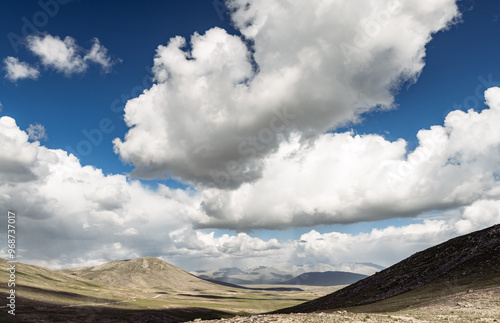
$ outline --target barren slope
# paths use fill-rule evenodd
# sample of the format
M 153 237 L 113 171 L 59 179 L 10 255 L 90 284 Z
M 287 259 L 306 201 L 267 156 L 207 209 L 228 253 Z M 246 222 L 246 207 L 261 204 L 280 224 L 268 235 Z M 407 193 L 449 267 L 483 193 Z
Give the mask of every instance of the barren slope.
M 128 260 L 115 261 L 92 267 L 75 268 L 62 270 L 63 273 L 84 278 L 89 280 L 126 287 L 150 289 L 161 289 L 167 291 L 188 291 L 211 290 L 227 290 L 227 287 L 212 283 L 198 278 L 175 266 L 157 258 L 149 257 Z
M 399 302 L 388 309 L 395 310 L 410 306 L 419 300 L 435 298 L 460 292 L 471 288 L 476 289 L 500 286 L 500 224 L 495 226 L 453 239 L 415 254 L 395 265 L 334 293 L 306 303 L 277 311 L 281 313 L 309 312 L 352 307 L 387 300 L 384 304 L 389 304 L 392 297 L 398 295 Z M 387 310 L 378 302 L 375 307 L 379 310 Z M 414 300 L 409 302 L 409 298 Z

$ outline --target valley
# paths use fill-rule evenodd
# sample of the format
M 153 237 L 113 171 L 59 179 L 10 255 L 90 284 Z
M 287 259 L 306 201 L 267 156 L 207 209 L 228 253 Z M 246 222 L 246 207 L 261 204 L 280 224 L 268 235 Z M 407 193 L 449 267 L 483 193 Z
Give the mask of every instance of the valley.
M 204 280 L 162 260 L 151 257 L 114 261 L 97 266 L 67 269 L 55 271 L 42 267 L 18 263 L 16 267 L 16 320 L 22 322 L 180 322 L 200 319 L 230 322 L 267 322 L 271 321 L 288 322 L 406 322 L 496 322 L 500 317 L 500 224 L 492 227 L 453 239 L 415 254 L 396 264 L 350 285 L 326 286 L 271 284 L 255 284 L 240 286 L 228 283 Z M 0 259 L 0 279 L 7 282 L 9 276 L 7 260 Z M 7 298 L 9 291 L 6 284 L 1 284 L 0 295 Z M 7 312 L 7 306 L 2 307 L 2 316 Z M 316 279 L 323 275 L 311 275 Z M 328 275 L 336 272 L 324 272 Z
M 263 313 L 298 304 L 320 297 L 339 289 L 344 286 L 319 287 L 314 286 L 260 285 L 250 285 L 240 288 L 211 283 L 200 279 L 176 267 L 156 258 L 147 257 L 125 261 L 116 261 L 99 266 L 57 271 L 31 265 L 18 263 L 16 291 L 18 309 L 16 314 L 16 318 L 28 322 L 48 321 L 53 322 L 76 322 L 87 321 L 121 322 L 129 320 L 134 323 L 147 318 L 164 322 L 175 322 L 191 320 L 202 317 L 206 319 Z M 0 258 L 0 281 L 8 281 L 7 262 Z M 1 284 L 0 289 L 0 297 L 7 297 L 8 289 L 6 284 Z M 5 314 L 7 309 L 3 305 L 1 314 Z

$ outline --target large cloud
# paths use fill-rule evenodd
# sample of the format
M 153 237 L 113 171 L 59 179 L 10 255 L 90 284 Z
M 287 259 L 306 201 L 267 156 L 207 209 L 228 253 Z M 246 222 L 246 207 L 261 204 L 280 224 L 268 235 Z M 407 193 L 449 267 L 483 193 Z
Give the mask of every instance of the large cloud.
M 18 214 L 17 223 L 19 261 L 24 259 L 44 265 L 55 267 L 63 265 L 83 264 L 87 261 L 99 262 L 115 259 L 164 254 L 172 245 L 168 233 L 172 230 L 186 226 L 199 210 L 199 196 L 195 192 L 176 190 L 161 186 L 155 191 L 148 190 L 136 181 L 131 181 L 122 175 L 104 175 L 101 170 L 90 166 L 81 166 L 76 158 L 64 151 L 48 149 L 37 142 L 29 142 L 27 133 L 19 129 L 14 119 L 3 116 L 0 120 L 0 146 L 2 153 L 0 157 L 0 204 Z
M 404 140 L 391 142 L 378 135 L 356 135 L 348 133 L 324 134 L 310 146 L 301 146 L 297 139 L 286 145 L 282 145 L 279 151 L 264 160 L 263 177 L 252 184 L 244 184 L 238 189 L 230 191 L 215 188 L 204 190 L 203 207 L 208 216 L 197 220 L 200 227 L 230 228 L 241 230 L 260 228 L 273 229 L 378 220 L 397 217 L 414 216 L 432 210 L 444 210 L 468 205 L 482 198 L 500 198 L 500 100 L 500 88 L 490 88 L 484 93 L 489 107 L 480 113 L 472 110 L 465 112 L 457 110 L 448 114 L 443 126 L 433 126 L 428 130 L 422 130 L 418 132 L 419 146 L 413 151 L 407 151 Z
M 299 238 L 279 241 L 273 239 L 266 241 L 244 233 L 233 235 L 224 234 L 218 237 L 211 233 L 204 233 L 185 228 L 171 233 L 173 245 L 168 258 L 190 269 L 215 268 L 234 266 L 244 267 L 257 265 L 276 266 L 287 266 L 322 263 L 333 265 L 348 262 L 372 262 L 385 266 L 389 266 L 417 252 L 455 237 L 488 227 L 500 223 L 500 200 L 485 199 L 475 202 L 469 206 L 452 210 L 438 214 L 428 214 L 419 219 L 414 219 L 415 223 L 402 226 L 390 226 L 355 234 L 332 232 L 320 233 L 315 230 L 302 234 Z
M 153 70 L 158 83 L 138 97 L 129 101 L 125 109 L 125 119 L 130 129 L 123 140 L 115 139 L 115 150 L 124 160 L 135 164 L 135 175 L 149 178 L 170 175 L 203 186 L 237 189 L 241 184 L 255 181 L 263 175 L 265 158 L 277 151 L 281 143 L 295 133 L 301 144 L 307 144 L 326 131 L 339 125 L 358 120 L 361 113 L 373 109 L 385 109 L 393 106 L 393 93 L 402 82 L 415 80 L 424 65 L 425 46 L 431 38 L 432 34 L 446 27 L 458 14 L 455 1 L 447 0 L 418 2 L 365 0 L 361 1 L 333 1 L 231 0 L 226 3 L 231 9 L 233 21 L 244 37 L 228 35 L 223 29 L 213 28 L 202 35 L 194 34 L 188 47 L 185 40 L 180 37 L 172 38 L 168 45 L 158 47 Z
M 173 189 L 161 185 L 153 192 L 136 181 L 131 181 L 121 175 L 104 175 L 101 170 L 88 166 L 82 167 L 76 158 L 61 150 L 48 149 L 37 142 L 30 142 L 27 133 L 19 129 L 14 119 L 3 116 L 0 120 L 0 147 L 3 153 L 0 162 L 0 203 L 8 209 L 17 211 L 18 260 L 55 268 L 97 264 L 111 260 L 147 256 L 159 256 L 186 269 L 192 270 L 207 267 L 266 265 L 283 266 L 302 264 L 354 262 L 364 261 L 390 265 L 417 251 L 459 235 L 500 222 L 500 200 L 496 189 L 482 190 L 482 198 L 468 206 L 448 211 L 437 218 L 429 218 L 407 226 L 374 229 L 367 233 L 349 234 L 335 232 L 321 233 L 311 230 L 297 239 L 292 235 L 289 240 L 263 239 L 248 233 L 226 234 L 195 230 L 190 221 L 202 221 L 208 217 L 199 207 L 203 203 L 202 195 L 196 192 Z M 474 175 L 486 180 L 489 174 L 484 153 L 490 151 L 491 163 L 500 160 L 493 154 L 498 154 L 497 137 L 486 136 L 484 130 L 494 134 L 500 108 L 500 89 L 490 89 L 486 95 L 491 108 L 480 113 L 453 112 L 447 119 L 447 123 L 455 125 L 447 133 L 448 145 L 461 152 L 469 161 L 464 167 L 473 168 L 473 172 L 465 172 L 464 187 Z M 373 146 L 372 155 L 378 149 L 381 164 L 387 156 L 398 156 L 404 148 L 402 142 L 390 143 L 374 136 L 354 138 L 348 134 L 343 134 L 341 139 L 358 140 L 366 147 L 351 144 L 352 155 L 368 149 L 368 144 Z M 407 180 L 411 186 L 426 165 L 423 158 L 417 160 L 425 164 L 413 163 L 414 173 L 398 172 L 398 167 L 391 168 L 396 174 L 389 179 L 394 183 Z M 368 165 L 366 160 L 357 160 L 344 153 L 344 166 L 352 163 L 362 174 L 369 174 L 359 166 Z M 321 207 L 331 191 L 319 192 L 320 187 L 305 197 L 311 199 L 316 192 L 319 196 L 315 201 Z M 264 195 L 280 197 L 279 190 L 262 190 Z M 282 205 L 276 204 L 268 215 L 275 222 L 276 211 Z M 478 136 L 466 139 L 459 136 L 461 130 Z M 372 196 L 383 184 L 366 193 L 361 198 Z M 291 205 L 302 205 L 294 199 L 287 197 Z M 296 183 L 305 186 L 304 191 L 315 188 L 302 183 Z M 305 180 L 299 170 L 297 181 Z M 7 257 L 5 248 L 0 251 L 0 256 Z M 441 158 L 445 159 L 451 150 L 446 150 Z M 435 174 L 436 169 L 429 169 L 429 175 Z M 349 181 L 354 172 L 348 169 Z M 366 178 L 371 184 L 377 178 Z M 351 185 L 344 196 L 349 197 Z M 292 156 L 291 169 L 296 165 Z M 423 183 L 433 177 L 422 178 Z M 465 161 L 456 158 L 453 163 Z M 255 217 L 255 221 L 261 221 L 262 217 Z M 482 135 L 485 140 L 475 140 Z M 429 155 L 428 161 L 436 158 Z M 249 219 L 243 217 L 242 224 Z
M 434 218 L 424 219 L 422 222 L 399 227 L 390 226 L 382 229 L 373 229 L 368 233 L 349 234 L 334 232 L 321 234 L 314 230 L 302 235 L 298 241 L 293 241 L 290 245 L 283 247 L 294 251 L 289 259 L 289 263 L 328 263 L 374 261 L 380 265 L 389 266 L 417 252 L 445 241 L 449 239 L 500 223 L 500 200 L 481 200 L 465 208 L 458 210 L 449 211 L 440 218 Z

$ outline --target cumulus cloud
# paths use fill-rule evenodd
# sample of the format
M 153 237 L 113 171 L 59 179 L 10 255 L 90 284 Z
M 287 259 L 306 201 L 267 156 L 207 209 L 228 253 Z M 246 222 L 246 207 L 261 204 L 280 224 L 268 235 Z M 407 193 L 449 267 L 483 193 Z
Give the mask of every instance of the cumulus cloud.
M 2 117 L 0 120 L 0 146 L 2 153 L 0 156 L 0 178 L 2 183 L 12 183 L 28 181 L 34 179 L 35 175 L 31 170 L 34 166 L 37 158 L 39 143 L 28 143 L 28 136 L 26 133 L 19 131 L 14 119 L 7 117 Z
M 170 237 L 172 241 L 172 246 L 169 256 L 170 260 L 182 264 L 186 269 L 215 268 L 234 266 L 245 267 L 258 265 L 283 264 L 288 263 L 289 257 L 283 253 L 288 252 L 286 243 L 279 242 L 277 239 L 263 240 L 261 238 L 253 237 L 245 233 L 241 233 L 234 235 L 224 234 L 218 237 L 212 232 L 207 233 L 196 231 L 191 227 L 186 227 L 170 233 Z
M 153 68 L 157 84 L 137 98 L 130 100 L 125 107 L 125 120 L 130 129 L 123 140 L 115 139 L 115 151 L 126 161 L 135 164 L 134 175 L 147 178 L 171 176 L 203 186 L 234 189 L 245 183 L 251 183 L 263 175 L 265 158 L 274 153 L 295 132 L 301 144 L 307 144 L 330 129 L 359 120 L 362 112 L 392 108 L 393 94 L 404 81 L 415 81 L 424 65 L 425 47 L 434 33 L 448 26 L 459 13 L 454 0 L 443 0 L 430 2 L 380 1 L 375 0 L 328 2 L 317 0 L 307 2 L 270 0 L 231 0 L 226 2 L 231 9 L 233 21 L 244 37 L 234 36 L 219 28 L 210 29 L 202 35 L 194 33 L 189 43 L 182 37 L 173 37 L 167 45 L 158 47 Z
M 144 187 L 138 182 L 129 180 L 124 175 L 104 175 L 102 171 L 91 166 L 81 166 L 76 158 L 64 151 L 49 149 L 36 142 L 30 142 L 28 134 L 20 129 L 13 118 L 1 117 L 0 125 L 0 203 L 8 208 L 18 213 L 19 231 L 23 238 L 19 240 L 19 250 L 23 250 L 20 256 L 31 261 L 55 267 L 63 265 L 79 264 L 86 259 L 103 261 L 149 255 L 159 255 L 165 253 L 170 244 L 168 232 L 184 226 L 199 210 L 199 199 L 195 193 L 181 192 L 164 187 L 157 191 L 152 191 Z
M 334 232 L 321 234 L 313 230 L 301 236 L 299 240 L 291 242 L 286 248 L 295 251 L 289 261 L 293 263 L 328 263 L 374 261 L 383 266 L 389 266 L 409 256 L 414 253 L 443 242 L 449 239 L 500 223 L 500 200 L 480 200 L 467 207 L 449 212 L 439 219 L 425 219 L 418 223 L 398 227 L 390 226 L 383 229 L 374 229 L 367 233 L 349 234 Z M 487 213 L 487 217 L 483 218 L 483 213 Z
M 29 139 L 36 141 L 45 140 L 49 139 L 48 138 L 45 127 L 43 125 L 36 123 L 38 124 L 30 124 L 26 131 L 29 137 Z
M 236 190 L 209 189 L 203 190 L 203 207 L 208 216 L 203 219 L 197 219 L 200 227 L 228 228 L 242 230 L 260 228 L 273 229 L 378 220 L 406 216 L 412 217 L 427 211 L 451 209 L 468 205 L 480 199 L 500 197 L 499 183 L 500 179 L 500 127 L 500 88 L 490 88 L 485 92 L 486 102 L 489 107 L 481 112 L 473 111 L 453 111 L 448 114 L 442 126 L 435 126 L 418 132 L 419 146 L 413 151 L 407 151 L 405 140 L 391 142 L 378 135 L 355 135 L 351 133 L 324 134 L 310 146 L 301 145 L 298 138 L 293 139 L 274 154 L 265 159 L 262 178 L 250 184 L 244 184 Z
M 218 237 L 213 234 L 194 231 L 190 228 L 177 231 L 170 234 L 174 247 L 169 254 L 169 259 L 181 263 L 187 268 L 191 269 L 228 267 L 232 266 L 243 267 L 259 265 L 274 266 L 290 266 L 323 263 L 333 265 L 352 262 L 372 262 L 385 266 L 390 266 L 414 253 L 443 242 L 449 239 L 500 223 L 500 200 L 487 199 L 478 201 L 469 206 L 448 211 L 438 215 L 426 215 L 413 221 L 417 223 L 401 226 L 391 226 L 355 234 L 334 232 L 319 233 L 315 229 L 303 234 L 298 238 L 281 241 L 273 239 L 266 241 L 244 233 L 233 235 L 224 234 Z
M 191 221 L 203 219 L 207 216 L 200 207 L 204 202 L 202 194 L 193 190 L 174 189 L 161 185 L 153 191 L 122 175 L 104 175 L 102 171 L 91 166 L 82 166 L 76 158 L 64 151 L 49 149 L 36 142 L 30 142 L 28 134 L 20 129 L 13 118 L 3 116 L 0 120 L 0 148 L 3 153 L 0 157 L 0 203 L 18 214 L 19 234 L 24 238 L 19 240 L 20 260 L 53 268 L 93 265 L 112 260 L 148 256 L 160 256 L 166 260 L 189 270 L 205 267 L 271 265 L 286 266 L 300 264 L 355 262 L 365 261 L 390 265 L 413 253 L 456 236 L 489 226 L 500 222 L 500 198 L 494 192 L 466 206 L 447 211 L 438 218 L 426 218 L 408 226 L 374 229 L 367 233 L 347 234 L 337 232 L 319 233 L 313 230 L 295 239 L 280 241 L 276 239 L 264 240 L 249 233 L 225 234 L 196 230 Z M 462 124 L 465 128 L 482 118 L 483 123 L 475 126 L 486 128 L 491 124 L 483 121 L 496 122 L 495 117 L 486 109 L 480 114 L 470 111 L 463 116 L 476 114 L 474 118 Z M 491 107 L 500 108 L 499 101 L 494 100 L 500 89 L 493 89 L 486 93 Z M 492 145 L 475 143 L 474 147 L 477 151 L 494 150 Z M 472 159 L 482 157 L 464 149 L 462 153 Z M 5 248 L 0 251 L 0 256 L 7 256 Z M 331 192 L 327 191 L 323 195 L 325 201 Z M 477 129 L 473 128 L 466 128 L 473 134 Z M 448 117 L 447 122 L 459 121 Z M 449 137 L 457 135 L 451 130 Z M 383 145 L 392 146 L 378 139 Z M 378 145 L 373 150 L 382 150 Z M 354 166 L 364 165 L 361 161 Z M 262 194 L 272 194 L 265 190 Z
M 18 58 L 12 57 L 10 56 L 4 59 L 4 68 L 6 72 L 5 78 L 13 82 L 15 82 L 20 79 L 36 79 L 40 76 L 39 70 L 35 67 L 30 66 L 27 62 L 20 62 Z
M 454 0 L 423 2 L 376 1 L 371 0 L 336 2 L 326 1 L 228 0 L 234 23 L 244 37 L 233 36 L 218 27 L 192 36 L 189 43 L 179 36 L 157 49 L 153 68 L 156 84 L 126 105 L 125 120 L 130 129 L 123 140 L 114 140 L 115 150 L 121 158 L 136 165 L 135 175 L 146 177 L 172 176 L 195 184 L 196 190 L 174 189 L 160 185 L 154 191 L 122 175 L 106 175 L 98 168 L 81 165 L 75 157 L 64 151 L 45 148 L 35 138 L 38 131 L 20 130 L 13 118 L 0 117 L 0 202 L 19 213 L 22 257 L 30 262 L 52 267 L 96 264 L 108 260 L 157 255 L 184 267 L 262 264 L 266 265 L 326 262 L 370 261 L 388 265 L 428 246 L 500 221 L 500 165 L 500 89 L 492 88 L 485 93 L 489 110 L 449 113 L 443 125 L 418 132 L 419 146 L 410 152 L 404 140 L 389 141 L 379 135 L 324 134 L 337 126 L 359 120 L 364 111 L 392 108 L 394 92 L 402 82 L 416 80 L 424 64 L 425 48 L 433 33 L 445 28 L 458 14 Z M 40 57 L 42 65 L 68 75 L 83 72 L 91 62 L 101 65 L 106 73 L 113 63 L 97 38 L 88 52 L 78 47 L 74 39 L 45 35 L 28 38 L 29 48 Z M 441 219 L 428 219 L 412 225 L 372 230 L 368 233 L 354 234 L 308 232 L 296 240 L 282 241 L 253 237 L 249 230 L 258 228 L 273 229 L 418 216 L 432 210 L 448 210 Z M 248 231 L 243 233 L 218 235 L 198 228 L 222 228 Z
M 94 38 L 92 41 L 93 44 L 90 50 L 82 57 L 82 52 L 86 52 L 82 48 L 78 46 L 75 39 L 69 36 L 65 37 L 63 40 L 58 36 L 53 36 L 49 34 L 42 35 L 30 36 L 27 39 L 28 48 L 36 55 L 40 58 L 42 65 L 51 68 L 68 76 L 72 74 L 82 73 L 88 69 L 88 62 L 92 62 L 101 65 L 103 72 L 109 72 L 115 61 L 108 56 L 107 49 L 101 45 L 98 39 Z

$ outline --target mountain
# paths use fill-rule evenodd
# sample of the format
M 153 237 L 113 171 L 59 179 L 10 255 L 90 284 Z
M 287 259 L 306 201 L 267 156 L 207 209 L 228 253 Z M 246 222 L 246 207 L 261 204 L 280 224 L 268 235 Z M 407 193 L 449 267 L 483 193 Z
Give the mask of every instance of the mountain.
M 107 284 L 128 287 L 150 289 L 161 289 L 169 291 L 184 291 L 225 289 L 225 287 L 199 278 L 179 268 L 160 259 L 151 257 L 137 258 L 137 259 L 114 261 L 97 266 L 76 268 L 61 270 L 62 273 L 84 278 L 88 280 L 101 282 Z
M 203 279 L 215 280 L 223 282 L 241 285 L 256 284 L 274 284 L 291 279 L 295 276 L 289 272 L 279 268 L 260 266 L 257 267 L 241 269 L 233 267 L 229 268 L 222 268 L 210 270 L 202 270 L 192 273 Z
M 345 272 L 333 271 L 329 271 L 325 272 L 315 272 L 305 273 L 298 276 L 290 280 L 285 281 L 280 284 L 287 285 L 299 285 L 322 286 L 327 286 L 346 285 L 354 283 L 358 281 L 367 277 L 366 275 Z
M 456 293 L 495 286 L 500 286 L 500 224 L 492 227 L 453 239 L 415 254 L 408 258 L 376 274 L 331 294 L 296 306 L 276 311 L 280 313 L 291 313 L 320 311 L 358 306 L 374 303 L 372 307 L 365 307 L 375 311 L 385 311 L 399 309 L 405 306 L 415 306 L 423 302 L 429 302 L 433 299 Z
M 228 311 L 223 311 L 200 306 L 200 297 L 194 294 L 191 298 L 174 294 L 162 295 L 166 293 L 103 283 L 96 280 L 91 281 L 71 274 L 65 274 L 66 270 L 56 271 L 38 266 L 20 263 L 15 263 L 15 286 L 9 287 L 5 284 L 0 284 L 0 298 L 6 299 L 12 295 L 11 289 L 15 289 L 16 311 L 14 316 L 6 314 L 8 309 L 4 304 L 0 318 L 0 322 L 180 322 L 192 320 L 201 317 L 208 319 L 232 316 Z M 11 274 L 8 269 L 10 267 L 8 261 L 0 257 L 0 281 L 8 282 Z M 180 306 L 176 303 L 180 298 L 185 306 Z M 228 290 L 226 287 L 220 294 L 227 294 Z M 165 296 L 169 297 L 170 304 L 166 303 Z M 201 281 L 212 286 L 220 286 Z M 209 290 L 217 292 L 217 288 Z
M 98 266 L 53 271 L 42 267 L 20 263 L 15 264 L 16 286 L 9 287 L 7 283 L 11 277 L 7 260 L 0 258 L 0 281 L 7 282 L 0 285 L 0 297 L 6 300 L 12 293 L 11 289 L 15 287 L 16 316 L 7 315 L 7 305 L 3 305 L 4 314 L 0 314 L 0 322 L 183 322 L 199 318 L 210 319 L 233 316 L 238 314 L 266 312 L 293 305 L 316 298 L 318 290 L 303 290 L 299 288 L 243 288 L 234 285 L 224 286 L 202 280 L 178 268 L 159 259 L 147 257 L 133 260 L 115 261 Z M 325 296 L 327 288 L 320 291 Z
M 369 276 L 385 268 L 374 264 L 366 263 L 345 263 L 337 265 L 331 265 L 319 263 L 315 265 L 308 265 L 285 267 L 270 267 L 262 266 L 246 268 L 241 269 L 236 267 L 222 268 L 207 270 L 199 270 L 191 273 L 203 279 L 219 281 L 234 284 L 244 285 L 253 284 L 279 284 L 292 279 L 302 274 L 313 272 L 318 272 L 339 271 L 360 274 Z

